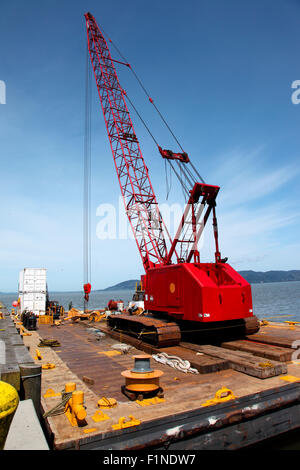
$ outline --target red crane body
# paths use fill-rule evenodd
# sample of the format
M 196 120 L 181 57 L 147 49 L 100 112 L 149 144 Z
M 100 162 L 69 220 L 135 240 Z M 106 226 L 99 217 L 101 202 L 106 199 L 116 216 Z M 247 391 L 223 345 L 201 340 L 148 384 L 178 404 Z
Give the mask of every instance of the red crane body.
M 252 296 L 250 284 L 220 257 L 218 241 L 218 232 L 215 205 L 219 187 L 202 183 L 196 181 L 189 192 L 189 199 L 176 234 L 172 241 L 161 216 L 155 195 L 126 103 L 126 93 L 120 85 L 108 46 L 93 16 L 88 12 L 85 16 L 87 31 L 88 47 L 111 148 L 126 212 L 133 231 L 145 271 L 142 280 L 145 293 L 145 309 L 151 312 L 164 314 L 177 319 L 204 323 L 253 318 Z M 213 216 L 213 226 L 215 241 L 215 260 L 211 263 L 201 263 L 197 245 L 211 212 Z M 187 165 L 190 161 L 187 153 L 175 153 L 158 148 L 163 158 L 172 160 L 179 164 Z

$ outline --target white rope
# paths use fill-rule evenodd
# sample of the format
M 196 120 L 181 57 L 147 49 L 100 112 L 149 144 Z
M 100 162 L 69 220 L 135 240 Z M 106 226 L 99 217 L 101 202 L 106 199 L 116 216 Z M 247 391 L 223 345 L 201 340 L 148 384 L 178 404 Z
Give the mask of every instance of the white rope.
M 176 356 L 169 356 L 168 354 L 164 353 L 158 353 L 160 354 L 156 354 L 152 355 L 152 358 L 161 363 L 177 369 L 185 373 L 190 373 L 199 374 L 198 370 L 193 368 L 191 368 L 190 362 L 186 360 L 184 360 Z
M 117 343 L 112 346 L 112 349 L 123 352 L 125 354 L 129 352 L 129 350 L 133 348 L 133 347 L 124 343 Z

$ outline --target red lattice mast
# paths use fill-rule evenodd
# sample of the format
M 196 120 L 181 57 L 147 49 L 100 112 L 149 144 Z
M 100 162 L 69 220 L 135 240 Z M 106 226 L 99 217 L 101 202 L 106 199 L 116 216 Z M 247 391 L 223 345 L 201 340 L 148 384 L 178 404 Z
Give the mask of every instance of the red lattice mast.
M 126 94 L 120 85 L 112 59 L 105 39 L 92 15 L 88 12 L 85 16 L 87 31 L 88 47 L 102 109 L 119 182 L 127 215 L 135 237 L 145 270 L 152 267 L 163 264 L 168 254 L 164 233 L 164 226 L 152 185 L 133 126 L 125 99 Z

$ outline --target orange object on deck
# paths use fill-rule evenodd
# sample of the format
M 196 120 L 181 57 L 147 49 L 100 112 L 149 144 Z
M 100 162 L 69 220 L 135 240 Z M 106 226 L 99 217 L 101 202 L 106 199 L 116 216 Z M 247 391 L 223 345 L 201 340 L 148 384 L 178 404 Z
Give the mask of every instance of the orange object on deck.
M 84 401 L 84 395 L 83 391 L 76 391 L 76 390 L 72 392 L 72 396 L 67 403 L 65 409 L 65 413 L 70 422 L 72 426 L 77 426 L 85 424 L 86 411 L 83 405 Z
M 134 356 L 135 364 L 134 368 L 131 370 L 126 370 L 121 373 L 122 376 L 125 377 L 125 386 L 128 391 L 138 393 L 147 393 L 157 391 L 160 387 L 159 383 L 159 379 L 163 374 L 163 372 L 159 370 L 152 370 L 150 367 L 150 355 L 138 355 Z

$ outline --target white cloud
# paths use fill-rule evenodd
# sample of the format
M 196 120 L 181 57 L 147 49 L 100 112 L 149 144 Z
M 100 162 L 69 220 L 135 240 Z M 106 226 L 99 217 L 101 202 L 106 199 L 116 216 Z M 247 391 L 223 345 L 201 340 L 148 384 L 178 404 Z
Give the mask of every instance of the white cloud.
M 274 192 L 280 188 L 293 178 L 298 174 L 300 169 L 291 164 L 279 167 L 275 167 L 266 166 L 266 160 L 263 155 L 266 151 L 263 145 L 249 152 L 236 150 L 223 156 L 216 157 L 216 170 L 213 175 L 213 180 L 221 183 L 221 189 L 219 195 L 219 203 L 229 207 L 246 203 L 262 198 Z
M 300 210 L 290 193 L 291 186 L 287 186 L 297 175 L 298 169 L 291 165 L 287 165 L 280 167 L 266 168 L 265 160 L 262 154 L 265 148 L 260 147 L 251 152 L 235 152 L 218 158 L 218 169 L 214 175 L 214 181 L 220 181 L 221 189 L 218 198 L 218 218 L 220 247 L 222 256 L 227 256 L 236 269 L 299 269 L 300 260 L 298 255 L 286 240 L 297 226 L 299 220 Z M 212 258 L 212 254 L 214 249 L 212 236 L 208 234 L 210 226 L 206 232 L 203 254 L 207 260 Z
M 261 147 L 251 152 L 234 152 L 216 159 L 216 172 L 209 180 L 221 186 L 217 209 L 220 247 L 222 256 L 228 256 L 230 264 L 236 269 L 266 270 L 271 269 L 298 269 L 300 265 L 298 240 L 296 230 L 300 214 L 296 199 L 291 198 L 292 179 L 297 175 L 296 169 L 290 165 L 278 166 L 267 170 L 262 153 L 265 149 Z M 16 195 L 13 190 L 4 192 L 1 203 L 1 219 L 2 223 L 0 255 L 1 265 L 7 267 L 1 271 L 0 282 L 0 291 L 9 290 L 17 285 L 18 271 L 27 266 L 43 266 L 48 268 L 49 290 L 79 289 L 82 283 L 82 210 L 80 198 L 64 198 L 65 193 L 51 201 L 45 198 L 24 196 L 22 187 Z M 96 224 L 99 218 L 92 212 L 93 232 L 92 252 L 93 286 L 100 288 L 122 280 L 136 277 L 144 271 L 135 242 L 131 240 L 98 240 L 96 236 Z M 207 225 L 201 257 L 202 261 L 212 261 L 214 257 L 212 222 L 210 217 Z

